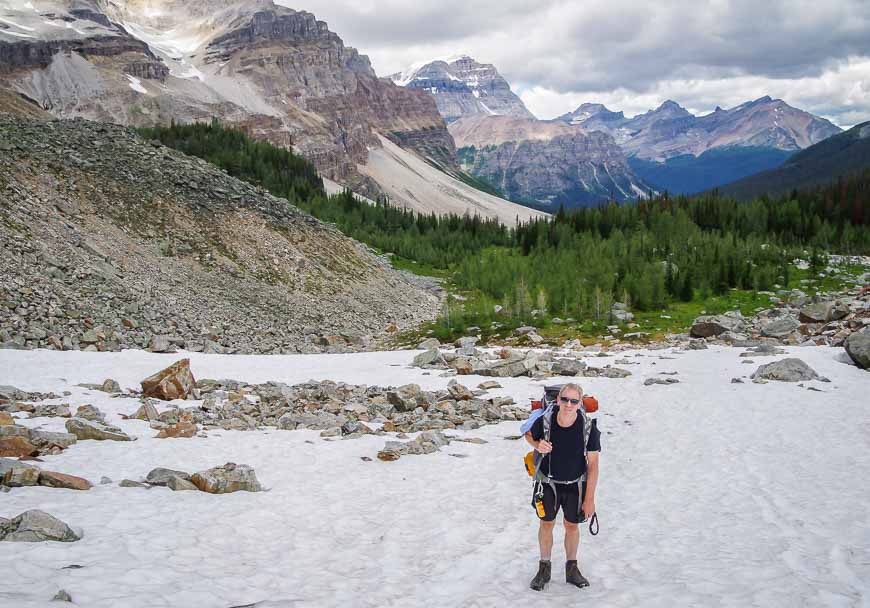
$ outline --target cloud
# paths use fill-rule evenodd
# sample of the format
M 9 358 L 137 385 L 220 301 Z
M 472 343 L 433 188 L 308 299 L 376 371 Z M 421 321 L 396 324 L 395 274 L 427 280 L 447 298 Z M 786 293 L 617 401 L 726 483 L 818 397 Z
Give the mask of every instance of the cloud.
M 420 0 L 412 3 L 396 0 L 279 0 L 292 8 L 309 10 L 322 19 L 350 45 L 369 55 L 378 74 L 395 73 L 412 62 L 463 52 L 496 65 L 535 114 L 546 119 L 569 110 L 586 101 L 602 101 L 630 115 L 648 109 L 670 97 L 698 113 L 768 94 L 829 118 L 843 126 L 870 119 L 870 3 L 865 0 L 672 0 L 668 2 L 637 2 L 633 0 L 541 0 L 533 4 L 525 0 Z

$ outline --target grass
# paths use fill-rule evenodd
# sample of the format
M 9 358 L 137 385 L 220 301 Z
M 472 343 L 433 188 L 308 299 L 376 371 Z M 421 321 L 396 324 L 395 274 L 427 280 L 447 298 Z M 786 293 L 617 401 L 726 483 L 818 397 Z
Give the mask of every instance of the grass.
M 696 292 L 696 299 L 690 302 L 673 301 L 663 310 L 633 311 L 636 327 L 610 322 L 609 318 L 595 319 L 579 319 L 573 322 L 553 323 L 551 315 L 528 319 L 488 314 L 495 302 L 478 292 L 460 291 L 450 280 L 450 271 L 428 267 L 393 255 L 392 260 L 395 267 L 427 276 L 435 276 L 444 279 L 444 287 L 451 294 L 448 298 L 449 316 L 443 312 L 440 318 L 415 330 L 403 332 L 395 337 L 395 346 L 414 346 L 424 338 L 435 337 L 443 343 L 453 341 L 469 333 L 469 328 L 478 327 L 482 342 L 493 344 L 530 345 L 526 339 L 514 335 L 514 329 L 524 325 L 535 326 L 538 334 L 551 344 L 577 339 L 586 345 L 601 342 L 603 336 L 611 335 L 608 326 L 619 325 L 622 333 L 616 336 L 625 341 L 624 334 L 638 333 L 645 334 L 633 339 L 642 342 L 661 340 L 666 334 L 686 332 L 698 316 L 718 314 L 738 309 L 746 317 L 773 306 L 770 292 L 733 289 L 722 295 L 712 294 L 702 300 Z M 870 271 L 870 268 L 860 265 L 841 265 L 834 274 L 821 271 L 825 276 L 819 276 L 820 270 L 802 269 L 795 266 L 790 267 L 788 284 L 780 286 L 776 291 L 799 289 L 808 295 L 838 291 L 851 284 L 849 279 Z M 476 309 L 488 311 L 476 316 L 472 313 Z M 460 296 L 463 300 L 455 300 L 454 294 Z M 465 309 L 466 314 L 461 314 L 459 308 Z

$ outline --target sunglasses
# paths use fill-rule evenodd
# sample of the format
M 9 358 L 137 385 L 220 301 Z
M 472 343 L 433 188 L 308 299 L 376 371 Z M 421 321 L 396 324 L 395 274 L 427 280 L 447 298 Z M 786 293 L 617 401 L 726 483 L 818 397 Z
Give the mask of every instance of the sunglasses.
M 577 405 L 580 403 L 580 399 L 571 399 L 564 397 L 560 397 L 560 401 L 563 403 L 570 403 L 573 405 Z

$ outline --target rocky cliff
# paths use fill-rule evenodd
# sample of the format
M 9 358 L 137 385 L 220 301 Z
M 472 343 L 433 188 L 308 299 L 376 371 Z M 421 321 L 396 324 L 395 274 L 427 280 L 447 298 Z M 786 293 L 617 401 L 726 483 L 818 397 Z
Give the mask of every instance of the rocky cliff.
M 518 96 L 512 91 L 509 84 L 493 65 L 480 63 L 465 54 L 458 57 L 429 62 L 389 76 L 393 80 L 404 87 L 426 91 L 434 97 L 439 111 L 446 121 L 450 123 L 463 117 L 475 115 L 503 115 L 530 119 L 534 118 Z
M 569 207 L 590 205 L 606 200 L 627 200 L 648 195 L 650 187 L 631 170 L 622 151 L 610 135 L 600 131 L 587 131 L 582 128 L 563 123 L 494 116 L 478 116 L 451 123 L 450 128 L 457 144 L 462 168 L 489 182 L 512 200 L 540 205 L 556 210 L 560 204 Z
M 180 121 L 209 120 L 214 116 L 248 129 L 253 135 L 295 149 L 311 159 L 326 176 L 365 188 L 366 184 L 356 166 L 367 161 L 369 148 L 380 146 L 379 133 L 448 165 L 454 162 L 454 147 L 433 99 L 421 91 L 403 88 L 376 76 L 367 58 L 345 44 L 310 13 L 277 6 L 269 0 L 203 0 L 195 3 L 178 0 L 133 0 L 121 3 L 108 0 L 35 0 L 31 3 L 0 4 L 0 85 L 29 96 L 57 117 L 81 117 L 127 125 L 146 125 Z
M 261 189 L 234 179 L 205 162 L 143 140 L 123 127 L 80 120 L 46 122 L 0 114 L 0 299 L 0 344 L 10 347 L 107 350 L 148 347 L 159 336 L 158 345 L 216 352 L 287 352 L 355 349 L 371 343 L 391 329 L 409 328 L 438 314 L 439 298 L 411 283 L 363 246 Z

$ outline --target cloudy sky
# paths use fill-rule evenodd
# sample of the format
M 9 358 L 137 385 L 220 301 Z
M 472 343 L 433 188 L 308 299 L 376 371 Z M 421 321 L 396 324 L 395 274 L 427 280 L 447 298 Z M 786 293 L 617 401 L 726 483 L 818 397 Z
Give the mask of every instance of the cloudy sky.
M 464 53 L 496 66 L 533 113 L 542 118 L 552 118 L 588 101 L 601 102 L 630 116 L 658 105 L 671 98 L 695 113 L 707 113 L 719 105 L 727 108 L 764 95 L 781 98 L 793 105 L 826 117 L 844 128 L 870 119 L 870 0 L 641 0 L 336 0 L 279 0 L 284 5 L 311 11 L 349 44 L 369 56 L 378 75 L 388 75 L 418 61 Z

